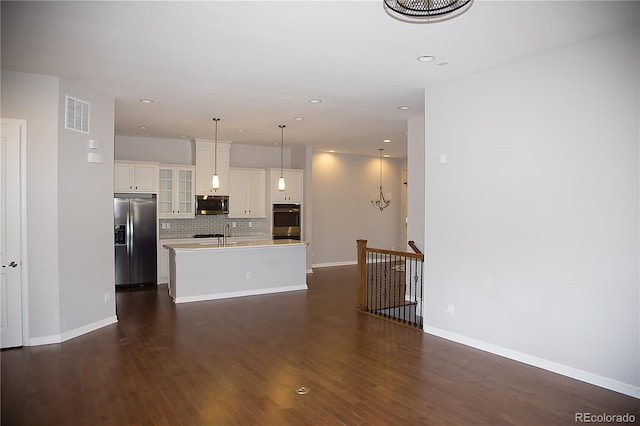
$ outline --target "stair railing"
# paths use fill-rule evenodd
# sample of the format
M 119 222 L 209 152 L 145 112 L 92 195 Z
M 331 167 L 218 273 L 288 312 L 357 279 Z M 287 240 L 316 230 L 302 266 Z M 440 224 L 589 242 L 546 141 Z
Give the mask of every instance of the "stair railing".
M 417 328 L 423 328 L 423 272 L 424 256 L 412 240 L 408 243 L 415 253 L 367 247 L 367 240 L 357 240 L 358 260 L 358 280 L 357 309 L 366 313 L 402 323 Z

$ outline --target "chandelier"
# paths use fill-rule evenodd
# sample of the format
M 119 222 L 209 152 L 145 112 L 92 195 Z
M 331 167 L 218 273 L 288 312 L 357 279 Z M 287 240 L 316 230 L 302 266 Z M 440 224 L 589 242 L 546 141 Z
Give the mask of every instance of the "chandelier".
M 437 22 L 451 19 L 464 13 L 471 7 L 473 0 L 384 0 L 384 7 L 387 13 L 394 18 L 402 21 L 414 23 L 422 23 Z
M 382 163 L 383 159 L 382 154 L 383 149 L 379 147 L 380 157 L 380 178 L 379 193 L 370 193 L 370 199 L 372 207 L 379 209 L 381 212 L 384 208 L 388 207 L 391 201 L 391 193 L 383 193 L 382 176 Z

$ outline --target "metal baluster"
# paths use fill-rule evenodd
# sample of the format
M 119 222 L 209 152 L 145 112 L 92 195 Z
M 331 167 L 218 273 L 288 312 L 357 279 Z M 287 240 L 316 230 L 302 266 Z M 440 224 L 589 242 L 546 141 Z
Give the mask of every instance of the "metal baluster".
M 422 328 L 424 323 L 423 311 L 424 307 L 424 262 L 421 262 L 420 285 L 420 299 L 421 301 L 420 306 L 421 310 L 420 311 L 420 325 L 419 323 L 420 328 Z

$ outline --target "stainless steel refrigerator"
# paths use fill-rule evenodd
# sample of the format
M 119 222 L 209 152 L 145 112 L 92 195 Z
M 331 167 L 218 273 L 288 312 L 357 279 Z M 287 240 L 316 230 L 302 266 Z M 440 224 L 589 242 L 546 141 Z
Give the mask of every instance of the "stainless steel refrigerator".
M 115 194 L 114 199 L 114 230 L 115 252 L 115 286 L 138 286 L 156 284 L 157 280 L 156 198 L 155 194 Z

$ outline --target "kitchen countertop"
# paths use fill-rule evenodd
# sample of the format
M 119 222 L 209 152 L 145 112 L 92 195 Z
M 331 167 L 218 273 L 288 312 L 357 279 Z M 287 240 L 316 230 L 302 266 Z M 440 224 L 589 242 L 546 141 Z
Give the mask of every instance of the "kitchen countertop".
M 163 244 L 164 248 L 176 250 L 212 250 L 229 249 L 247 247 L 266 247 L 286 245 L 309 245 L 306 241 L 286 239 L 281 240 L 267 240 L 247 241 L 229 242 L 225 245 L 220 245 L 216 242 L 204 242 L 182 243 L 175 243 Z
M 160 237 L 159 241 L 185 240 L 200 240 L 204 241 L 211 240 L 218 240 L 214 237 L 208 238 L 195 238 L 193 234 L 185 234 L 181 235 L 179 234 L 177 235 L 173 235 L 169 237 Z M 267 234 L 254 234 L 252 235 L 233 235 L 226 237 L 229 239 L 248 240 L 255 239 L 257 240 L 266 238 L 271 240 L 272 236 Z

